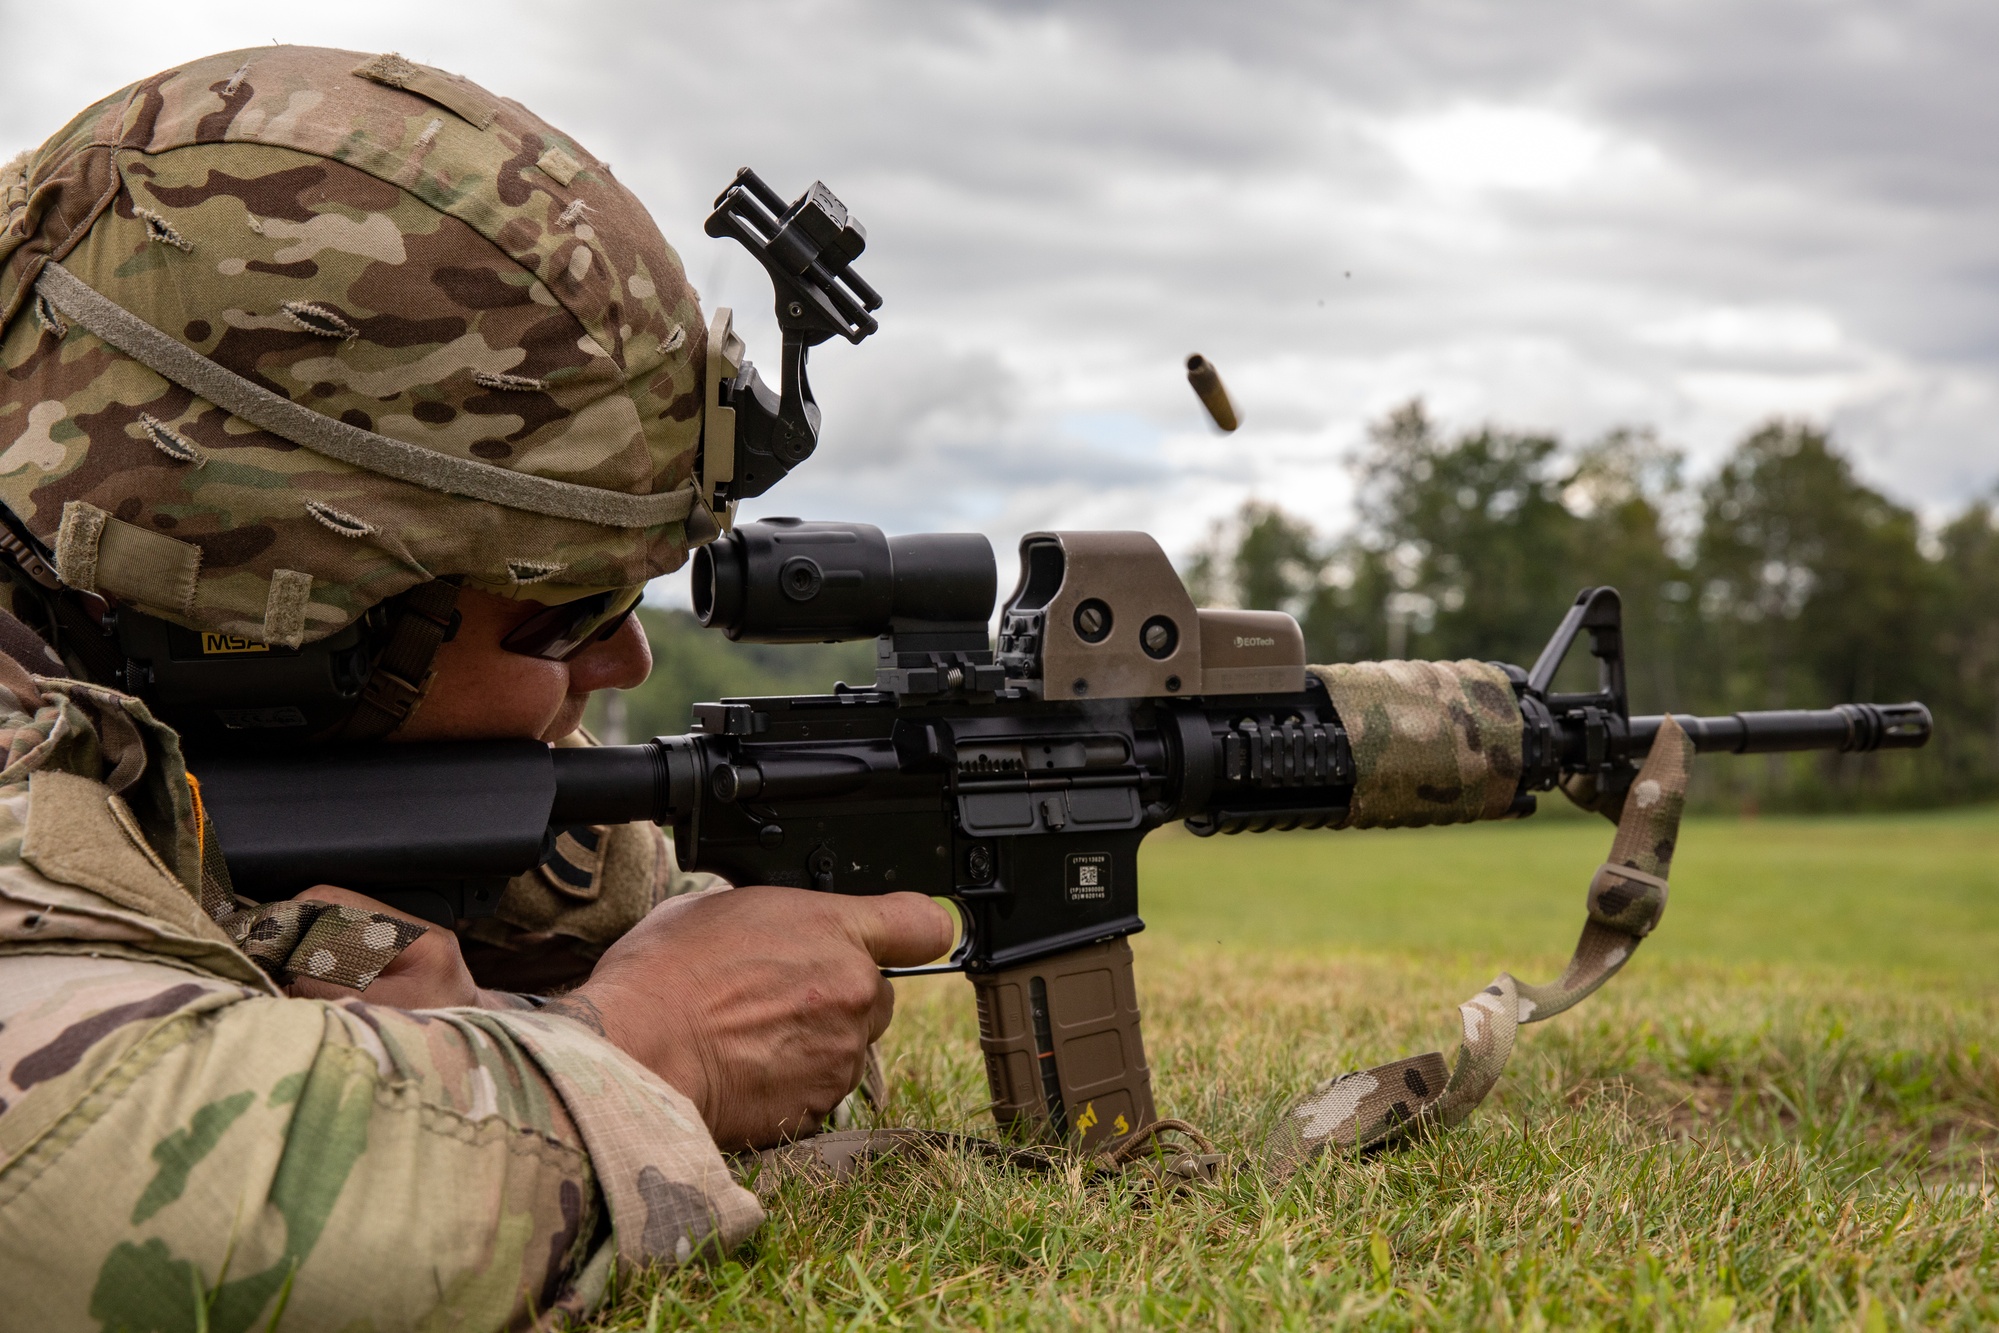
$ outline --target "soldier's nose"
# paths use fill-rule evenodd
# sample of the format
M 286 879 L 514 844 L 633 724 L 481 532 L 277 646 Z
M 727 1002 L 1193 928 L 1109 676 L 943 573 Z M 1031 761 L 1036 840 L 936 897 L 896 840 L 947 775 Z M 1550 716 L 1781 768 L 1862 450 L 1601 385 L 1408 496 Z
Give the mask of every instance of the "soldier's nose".
M 631 689 L 642 683 L 650 673 L 652 662 L 650 647 L 636 615 L 626 620 L 610 638 L 592 645 L 569 661 L 570 693 L 579 694 L 602 689 Z

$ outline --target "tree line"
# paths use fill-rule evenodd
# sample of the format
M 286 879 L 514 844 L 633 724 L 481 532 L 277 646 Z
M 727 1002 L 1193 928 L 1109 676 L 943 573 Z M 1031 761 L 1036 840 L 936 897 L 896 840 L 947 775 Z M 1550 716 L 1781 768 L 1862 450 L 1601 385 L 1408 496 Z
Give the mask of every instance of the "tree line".
M 1185 570 L 1197 603 L 1288 610 L 1301 621 L 1313 661 L 1465 657 L 1530 664 L 1580 587 L 1609 583 L 1622 593 L 1633 710 L 1714 713 L 1859 700 L 1927 702 L 1938 730 L 1926 751 L 1870 756 L 1783 756 L 1697 765 L 1697 798 L 1711 809 L 1840 809 L 1937 804 L 1999 795 L 1999 532 L 1991 500 L 1977 500 L 1937 530 L 1863 482 L 1826 433 L 1803 423 L 1774 422 L 1747 435 L 1706 483 L 1689 485 L 1680 454 L 1643 431 L 1619 431 L 1576 447 L 1551 436 L 1487 427 L 1447 435 L 1414 403 L 1378 422 L 1353 461 L 1360 492 L 1356 524 L 1334 534 L 1278 507 L 1253 501 L 1214 532 Z M 639 736 L 684 731 L 692 702 L 719 697 L 825 691 L 835 679 L 872 680 L 872 644 L 778 646 L 733 644 L 680 611 L 641 611 L 656 656 L 653 676 L 639 689 L 594 703 L 589 722 L 601 734 Z M 1572 653 L 1564 688 L 1589 688 L 1593 663 L 1582 648 Z
M 1574 448 L 1552 436 L 1488 427 L 1447 435 L 1413 402 L 1376 424 L 1352 462 L 1358 484 L 1357 523 L 1333 535 L 1274 505 L 1253 501 L 1214 532 L 1185 571 L 1198 603 L 1288 610 L 1300 620 L 1314 662 L 1395 657 L 1532 661 L 1580 587 L 1609 583 L 1622 593 L 1633 711 L 1713 712 L 1921 698 L 1934 712 L 1938 733 L 1923 752 L 1864 756 L 1782 756 L 1699 766 L 1699 798 L 1710 807 L 1814 809 L 1933 804 L 1999 793 L 1999 533 L 1991 500 L 1976 500 L 1938 530 L 1862 481 L 1826 432 L 1804 423 L 1773 421 L 1743 438 L 1711 480 L 1690 486 L 1681 455 L 1646 432 L 1623 430 Z M 1564 686 L 1588 688 L 1593 664 L 1582 648 L 1572 653 Z

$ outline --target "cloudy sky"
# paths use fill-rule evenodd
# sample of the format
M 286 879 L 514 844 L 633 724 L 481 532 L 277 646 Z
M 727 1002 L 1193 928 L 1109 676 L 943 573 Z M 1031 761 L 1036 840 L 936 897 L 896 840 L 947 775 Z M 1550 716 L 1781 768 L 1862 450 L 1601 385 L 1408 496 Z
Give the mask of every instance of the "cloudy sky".
M 9 55 L 0 89 L 0 159 L 41 140 L 87 101 L 180 59 L 273 40 L 404 52 L 525 102 L 593 148 L 652 207 L 708 302 L 736 307 L 755 359 L 776 370 L 768 284 L 745 254 L 700 232 L 712 196 L 744 164 L 790 195 L 823 178 L 869 228 L 861 270 L 887 298 L 877 337 L 818 351 L 813 376 L 828 421 L 818 454 L 756 511 L 871 520 L 893 530 L 981 528 L 1000 542 L 1003 579 L 1017 534 L 1035 526 L 1139 526 L 1181 553 L 1247 496 L 1274 500 L 1335 530 L 1348 515 L 1347 456 L 1370 420 L 1415 395 L 1453 427 L 1490 421 L 1584 438 L 1618 424 L 1651 425 L 1705 471 L 1756 422 L 1781 413 L 1829 423 L 1872 481 L 1935 517 L 1999 483 L 1999 5 L 1970 0 L 1575 3 L 993 3 L 378 3 L 315 6 L 103 0 L 86 7 L 0 0 Z M 1181 370 L 1196 349 L 1220 366 L 1247 418 L 1226 438 L 1206 426 Z

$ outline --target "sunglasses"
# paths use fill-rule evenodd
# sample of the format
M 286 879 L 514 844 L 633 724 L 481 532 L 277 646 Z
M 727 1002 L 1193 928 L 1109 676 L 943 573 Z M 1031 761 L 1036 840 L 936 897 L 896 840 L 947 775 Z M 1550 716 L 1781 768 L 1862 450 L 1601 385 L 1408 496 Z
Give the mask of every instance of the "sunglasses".
M 611 637 L 635 610 L 643 594 L 643 585 L 614 589 L 548 607 L 529 617 L 502 638 L 501 647 L 508 652 L 553 661 L 568 661 L 593 644 Z

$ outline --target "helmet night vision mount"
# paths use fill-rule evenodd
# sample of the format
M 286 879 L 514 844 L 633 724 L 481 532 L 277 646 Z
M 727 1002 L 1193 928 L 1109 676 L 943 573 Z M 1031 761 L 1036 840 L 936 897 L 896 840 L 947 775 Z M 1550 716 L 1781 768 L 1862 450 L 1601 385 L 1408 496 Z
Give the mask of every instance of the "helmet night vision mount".
M 789 205 L 747 166 L 719 196 L 704 229 L 711 237 L 736 239 L 765 267 L 775 287 L 775 313 L 782 335 L 781 392 L 774 394 L 745 358 L 745 345 L 733 330 L 733 312 L 725 306 L 715 309 L 708 336 L 702 455 L 696 467 L 703 499 L 728 525 L 737 502 L 763 494 L 816 449 L 821 419 L 806 373 L 807 350 L 837 334 L 856 345 L 879 328 L 870 312 L 881 307 L 881 297 L 850 267 L 866 248 L 866 231 L 821 181 Z

